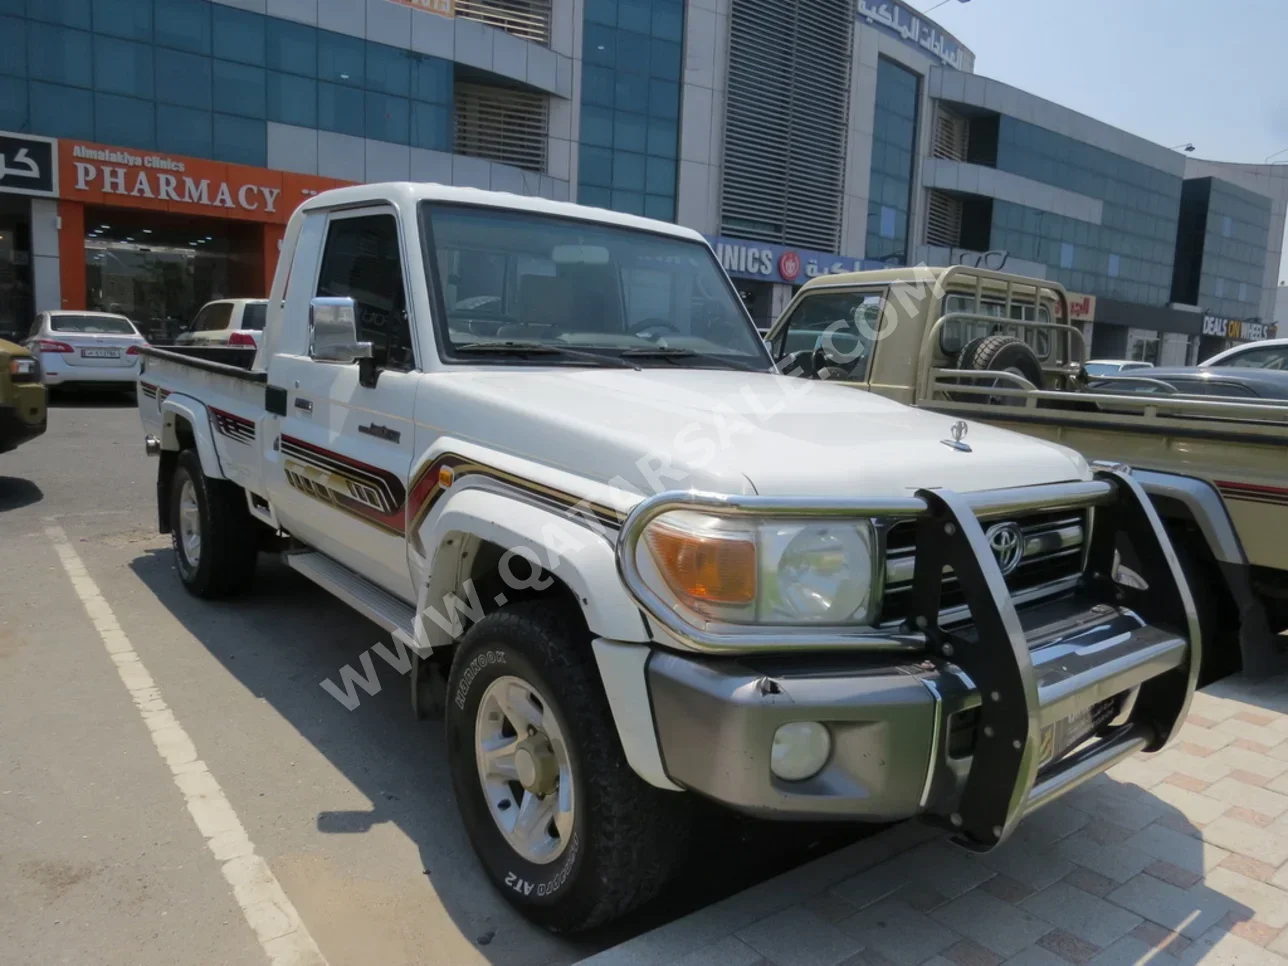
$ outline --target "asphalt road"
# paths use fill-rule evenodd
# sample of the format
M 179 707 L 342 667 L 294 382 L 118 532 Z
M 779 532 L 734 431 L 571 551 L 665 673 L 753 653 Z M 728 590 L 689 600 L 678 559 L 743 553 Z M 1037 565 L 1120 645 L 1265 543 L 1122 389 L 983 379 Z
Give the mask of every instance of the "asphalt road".
M 47 435 L 0 458 L 0 962 L 7 964 L 89 963 L 170 966 L 266 963 L 267 954 L 198 826 L 199 816 L 158 748 L 107 641 L 128 639 L 170 714 L 189 739 L 327 964 L 567 964 L 808 858 L 853 836 L 846 830 L 761 825 L 714 815 L 692 868 L 662 901 L 608 931 L 571 941 L 548 934 L 518 917 L 484 878 L 465 838 L 446 773 L 441 725 L 411 717 L 406 679 L 382 668 L 383 689 L 350 712 L 319 686 L 383 636 L 383 632 L 273 559 L 262 559 L 255 591 L 235 601 L 211 603 L 188 597 L 174 573 L 168 539 L 155 533 L 154 465 L 145 455 L 134 405 L 93 398 L 55 401 Z M 74 581 L 69 558 L 83 562 L 85 576 Z

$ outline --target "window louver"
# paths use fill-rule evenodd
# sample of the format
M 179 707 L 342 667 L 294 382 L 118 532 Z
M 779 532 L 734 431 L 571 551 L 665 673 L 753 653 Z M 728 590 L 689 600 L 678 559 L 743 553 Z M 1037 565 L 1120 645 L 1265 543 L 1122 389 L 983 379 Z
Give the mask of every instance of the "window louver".
M 941 106 L 937 110 L 933 154 L 935 158 L 965 162 L 968 154 L 968 124 L 966 119 Z
M 739 237 L 837 252 L 841 223 L 854 13 L 852 0 L 815 0 L 787 3 L 776 0 L 733 0 L 732 12 L 721 209 L 722 233 Z
M 460 18 L 478 21 L 524 39 L 550 46 L 552 0 L 455 0 L 455 15 Z
M 458 82 L 455 86 L 455 136 L 454 149 L 457 153 L 486 159 L 537 172 L 544 172 L 546 163 L 548 121 L 546 96 L 519 90 Z
M 931 190 L 929 193 L 926 244 L 951 248 L 960 247 L 962 220 L 962 201 L 941 191 Z

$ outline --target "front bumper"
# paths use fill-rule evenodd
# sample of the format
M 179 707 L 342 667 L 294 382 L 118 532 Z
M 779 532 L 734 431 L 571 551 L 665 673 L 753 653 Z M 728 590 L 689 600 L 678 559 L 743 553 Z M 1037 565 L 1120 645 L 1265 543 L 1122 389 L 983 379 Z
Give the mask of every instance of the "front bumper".
M 890 820 L 921 814 L 938 818 L 968 846 L 988 850 L 1006 839 L 1024 815 L 1138 751 L 1157 751 L 1179 730 L 1195 686 L 1201 651 L 1194 606 L 1162 524 L 1142 490 L 1124 469 L 1101 471 L 1095 481 L 969 495 L 923 490 L 910 502 L 820 508 L 800 501 L 667 495 L 646 501 L 625 522 L 618 559 L 624 582 L 649 616 L 687 646 L 689 654 L 658 650 L 647 665 L 650 697 L 664 768 L 672 781 L 741 810 L 772 817 Z M 879 515 L 894 512 L 916 521 L 915 568 L 906 623 L 895 631 L 815 632 L 753 641 L 745 632 L 733 643 L 708 629 L 679 627 L 676 614 L 659 609 L 627 564 L 646 522 L 666 509 L 699 503 L 709 512 Z M 1019 512 L 1078 509 L 1095 509 L 1082 573 L 1074 590 L 1056 599 L 1017 608 L 979 522 Z M 820 773 L 802 782 L 782 781 L 769 768 L 774 731 L 790 721 L 821 721 L 832 735 L 832 753 Z M 1125 540 L 1149 589 L 1137 590 L 1113 582 L 1114 558 Z M 969 623 L 942 623 L 946 573 L 969 608 Z
M 44 387 L 38 384 L 20 384 L 12 386 L 13 405 L 0 405 L 0 452 L 6 452 L 31 439 L 44 433 L 47 426 L 46 393 Z
M 811 658 L 730 659 L 691 657 L 658 650 L 648 663 L 648 684 L 664 766 L 672 781 L 746 813 L 777 819 L 827 818 L 881 822 L 928 814 L 950 819 L 958 811 L 975 755 L 997 754 L 995 735 L 986 738 L 978 719 L 983 697 L 960 666 L 944 661 L 905 661 L 829 656 Z M 1037 776 L 1022 810 L 1026 812 L 1096 774 L 1159 737 L 1145 722 L 1131 723 L 1128 702 L 1138 700 L 1140 685 L 1186 665 L 1189 650 L 1185 638 L 1148 625 L 1130 610 L 1063 600 L 1026 609 L 1021 623 L 1033 644 L 1032 661 L 1040 703 Z M 804 721 L 823 723 L 832 737 L 832 752 L 821 772 L 805 781 L 783 781 L 772 774 L 769 761 L 775 731 L 783 724 Z M 1058 755 L 1061 724 L 1082 711 L 1113 706 L 1092 744 L 1116 738 L 1105 754 L 1076 761 L 1069 755 Z

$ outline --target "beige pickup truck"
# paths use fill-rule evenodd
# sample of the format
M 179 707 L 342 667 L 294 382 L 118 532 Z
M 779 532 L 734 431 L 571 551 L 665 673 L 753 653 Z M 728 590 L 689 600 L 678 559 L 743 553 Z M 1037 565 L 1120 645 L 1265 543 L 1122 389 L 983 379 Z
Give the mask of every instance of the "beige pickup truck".
M 1069 445 L 1090 460 L 1128 464 L 1153 501 L 1177 546 L 1199 609 L 1206 647 L 1203 679 L 1208 682 L 1240 668 L 1258 676 L 1288 668 L 1288 543 L 1288 404 L 1166 393 L 1141 395 L 1096 378 L 1094 391 L 1083 367 L 1087 351 L 1081 329 L 1069 323 L 1068 297 L 1059 284 L 963 266 L 902 268 L 828 276 L 805 285 L 765 336 L 781 371 L 798 376 L 839 381 L 945 415 L 945 445 L 969 449 L 970 420 L 978 420 Z M 1026 539 L 1032 548 L 1029 580 L 1039 585 L 1054 569 L 1047 534 Z M 1122 546 L 1117 579 L 1132 582 L 1132 550 Z M 1081 547 L 1057 549 L 1075 557 Z

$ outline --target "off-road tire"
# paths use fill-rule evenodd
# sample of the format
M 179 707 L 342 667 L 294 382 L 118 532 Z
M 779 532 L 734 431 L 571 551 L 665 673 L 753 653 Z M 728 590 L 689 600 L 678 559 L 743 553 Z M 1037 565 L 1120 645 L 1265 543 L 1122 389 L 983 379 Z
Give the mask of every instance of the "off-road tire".
M 957 368 L 965 370 L 1009 370 L 1017 372 L 1039 389 L 1043 388 L 1043 373 L 1041 364 L 1033 350 L 1024 341 L 1008 335 L 992 335 L 971 340 L 958 355 Z M 998 388 L 1015 388 L 1009 384 L 1004 383 Z M 998 397 L 1009 402 L 1013 400 L 1009 397 Z M 982 396 L 975 396 L 974 401 L 981 401 Z
M 229 481 L 207 478 L 202 470 L 200 458 L 195 449 L 186 449 L 179 454 L 170 485 L 170 514 L 172 543 L 177 571 L 186 589 L 197 597 L 209 599 L 231 596 L 243 591 L 253 580 L 257 558 L 260 525 L 249 515 L 244 492 Z M 201 537 L 201 551 L 196 566 L 190 562 L 184 550 L 180 521 L 180 496 L 185 482 L 190 480 L 195 491 Z
M 457 648 L 448 683 L 446 718 L 447 752 L 456 801 L 472 845 L 492 883 L 523 916 L 555 932 L 579 932 L 610 921 L 654 898 L 666 884 L 687 846 L 691 812 L 687 794 L 659 790 L 640 779 L 626 762 L 594 660 L 585 624 L 574 607 L 546 598 L 512 604 L 484 618 L 466 633 Z M 532 863 L 519 856 L 500 832 L 485 801 L 476 763 L 475 732 L 478 705 L 489 684 L 503 675 L 516 675 L 536 687 L 558 719 L 568 748 L 575 787 L 573 833 L 561 856 L 546 865 Z

